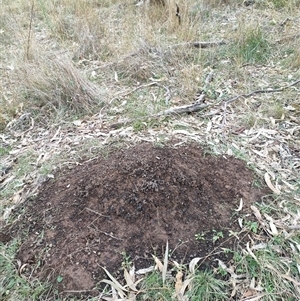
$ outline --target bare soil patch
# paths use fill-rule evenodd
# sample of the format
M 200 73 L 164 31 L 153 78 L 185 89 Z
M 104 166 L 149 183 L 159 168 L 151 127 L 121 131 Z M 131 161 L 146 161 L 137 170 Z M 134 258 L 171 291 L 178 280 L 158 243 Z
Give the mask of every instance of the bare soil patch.
M 36 198 L 27 201 L 23 206 L 24 213 L 11 233 L 13 237 L 22 230 L 29 229 L 17 256 L 23 264 L 27 263 L 38 276 L 47 271 L 55 271 L 55 276 L 60 275 L 64 278 L 59 285 L 61 290 L 92 290 L 105 275 L 101 267 L 105 267 L 113 274 L 118 276 L 123 258 L 122 252 L 126 252 L 137 268 L 144 268 L 153 264 L 152 253 L 161 257 L 168 239 L 173 259 L 185 263 L 197 256 L 204 257 L 220 245 L 225 248 L 232 248 L 235 236 L 229 237 L 229 230 L 235 231 L 239 230 L 237 220 L 238 216 L 247 213 L 252 202 L 259 200 L 264 192 L 253 186 L 254 178 L 253 172 L 246 167 L 244 162 L 234 158 L 219 157 L 206 154 L 199 146 L 190 145 L 177 148 L 169 147 L 155 147 L 149 144 L 141 144 L 129 149 L 114 151 L 105 158 L 87 162 L 72 169 L 61 172 L 44 184 Z M 206 264 L 211 263 L 215 257 L 228 261 L 225 254 L 213 254 L 207 258 Z M 238 213 L 233 210 L 239 207 L 241 197 L 244 203 L 243 209 Z M 213 239 L 217 232 L 222 233 L 224 237 Z

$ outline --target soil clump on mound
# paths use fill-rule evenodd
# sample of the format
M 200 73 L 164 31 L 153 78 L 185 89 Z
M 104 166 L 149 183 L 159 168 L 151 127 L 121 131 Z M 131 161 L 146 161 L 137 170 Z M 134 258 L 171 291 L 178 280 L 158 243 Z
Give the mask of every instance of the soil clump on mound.
M 115 151 L 104 157 L 81 164 L 71 170 L 58 173 L 55 178 L 44 183 L 37 196 L 23 204 L 23 213 L 12 236 L 27 228 L 27 234 L 18 254 L 18 259 L 37 275 L 54 272 L 55 278 L 60 275 L 59 290 L 92 290 L 105 275 L 101 267 L 105 267 L 112 274 L 118 277 L 125 254 L 135 264 L 136 269 L 148 267 L 153 264 L 152 253 L 162 259 L 167 240 L 172 258 L 180 263 L 188 263 L 192 258 L 208 256 L 204 264 L 211 264 L 215 258 L 229 260 L 220 248 L 233 248 L 234 236 L 229 237 L 229 231 L 239 231 L 237 220 L 240 216 L 250 212 L 251 203 L 259 200 L 264 192 L 253 186 L 254 180 L 253 172 L 246 167 L 244 162 L 234 158 L 222 156 L 218 157 L 204 153 L 199 146 L 193 144 L 177 148 L 169 147 L 155 147 L 149 144 L 141 144 L 128 149 Z M 237 213 L 235 209 L 239 207 L 241 197 L 243 201 L 243 209 Z

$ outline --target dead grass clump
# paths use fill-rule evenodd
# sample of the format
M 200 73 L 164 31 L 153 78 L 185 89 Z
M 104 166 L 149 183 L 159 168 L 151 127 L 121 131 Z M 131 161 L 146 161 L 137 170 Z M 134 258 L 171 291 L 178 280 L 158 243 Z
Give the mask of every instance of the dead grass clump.
M 48 4 L 37 8 L 38 12 L 46 23 L 51 34 L 51 37 L 56 39 L 60 44 L 71 45 L 74 52 L 74 59 L 78 60 L 87 59 L 92 60 L 107 61 L 135 50 L 136 43 L 142 38 L 147 39 L 159 30 L 158 27 L 154 28 L 152 24 L 157 21 L 160 25 L 165 22 L 161 18 L 166 16 L 166 11 L 156 8 L 150 10 L 146 10 L 142 7 L 136 7 L 131 3 L 123 3 L 110 1 L 110 5 L 103 3 L 94 4 L 70 3 L 66 0 L 64 6 L 53 7 Z M 141 23 L 146 26 L 140 26 Z
M 13 41 L 13 37 L 11 34 L 11 25 L 12 21 L 13 21 L 11 17 L 2 13 L 0 16 L 0 26 L 1 30 L 0 34 L 1 40 L 1 48 L 6 45 L 10 45 Z
M 20 4 L 19 1 L 1 1 L 0 22 L 0 56 L 4 55 L 7 56 L 12 54 L 13 52 L 12 46 L 18 45 L 25 40 L 23 33 L 28 28 L 29 22 L 28 12 L 30 12 L 30 6 L 25 4 L 22 0 Z M 7 47 L 6 49 L 2 49 L 2 47 Z
M 96 86 L 87 80 L 68 58 L 42 57 L 38 57 L 35 61 L 27 62 L 24 64 L 20 72 L 23 79 L 21 85 L 21 89 L 24 96 L 25 103 L 33 110 L 40 110 L 46 114 L 55 112 L 60 114 L 61 111 L 70 110 L 75 114 L 82 115 L 92 112 L 104 104 L 104 93 Z
M 151 54 L 148 49 L 142 47 L 141 49 L 116 66 L 115 70 L 117 73 L 120 80 L 124 79 L 131 84 L 133 80 L 134 83 L 138 82 L 141 83 L 147 82 L 148 80 L 156 75 L 160 77 L 161 73 L 161 67 L 157 61 L 151 58 Z

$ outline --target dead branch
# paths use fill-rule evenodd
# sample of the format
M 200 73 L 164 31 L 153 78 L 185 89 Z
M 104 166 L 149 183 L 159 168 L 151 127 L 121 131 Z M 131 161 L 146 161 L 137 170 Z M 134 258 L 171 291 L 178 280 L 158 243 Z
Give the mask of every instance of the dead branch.
M 170 115 L 179 114 L 196 112 L 204 109 L 210 106 L 211 105 L 200 103 L 194 103 L 194 104 L 182 106 L 171 108 L 161 112 L 153 116 L 156 117 Z
M 204 42 L 193 42 L 193 46 L 197 48 L 207 48 L 223 45 L 227 44 L 228 43 L 222 40 L 220 41 Z
M 255 94 L 261 94 L 272 93 L 281 92 L 287 89 L 300 83 L 300 80 L 298 80 L 284 87 L 277 89 L 270 89 L 256 90 L 246 94 L 241 94 L 223 101 L 223 103 L 224 103 L 228 104 L 233 102 L 242 97 L 247 98 Z
M 271 89 L 269 88 L 260 90 L 256 90 L 249 93 L 241 94 L 231 98 L 227 99 L 223 101 L 224 107 L 222 125 L 222 129 L 223 129 L 226 122 L 227 106 L 229 104 L 243 97 L 243 98 L 247 98 L 253 96 L 251 95 L 259 94 L 274 93 L 281 92 L 287 89 L 300 83 L 300 80 L 298 80 L 294 82 L 281 88 L 275 89 Z
M 163 111 L 156 114 L 136 119 L 135 120 L 144 120 L 148 118 L 153 119 L 158 118 L 164 116 L 176 115 L 195 112 L 206 109 L 207 107 L 211 106 L 210 104 L 196 103 L 188 105 L 187 105 L 171 108 Z M 132 123 L 134 120 L 128 120 L 126 121 L 115 123 L 110 125 L 111 128 L 119 128 L 128 124 Z
M 149 116 L 145 117 L 154 119 L 162 116 L 177 115 L 187 113 L 197 112 L 198 111 L 203 110 L 210 106 L 210 105 L 204 103 L 206 92 L 205 92 L 209 83 L 213 80 L 213 73 L 211 70 L 208 74 L 205 79 L 203 89 L 201 90 L 201 94 L 197 97 L 196 101 L 192 104 L 171 108 L 160 112 L 154 115 Z M 168 87 L 164 86 L 157 82 L 152 82 L 147 84 L 141 85 L 133 89 L 128 92 L 121 94 L 113 98 L 110 102 L 111 104 L 116 98 L 127 96 L 141 88 L 143 88 L 151 86 L 156 85 L 166 90 L 165 96 L 166 98 L 166 104 L 168 104 L 170 97 L 171 99 L 170 91 Z M 129 123 L 133 122 L 133 120 L 126 121 L 120 122 L 110 125 L 114 128 L 119 128 L 119 127 Z
M 213 77 L 213 72 L 209 72 L 209 73 L 206 77 L 203 88 L 200 94 L 197 98 L 195 102 L 195 103 L 178 107 L 171 108 L 161 112 L 156 115 L 157 116 L 172 115 L 177 114 L 190 113 L 199 111 L 204 109 L 208 107 L 210 105 L 204 104 L 205 97 L 206 95 L 206 91 L 208 84 L 212 81 Z
M 183 46 L 193 46 L 197 48 L 207 48 L 219 46 L 227 44 L 227 42 L 223 40 L 219 40 L 221 41 L 201 41 L 187 42 L 171 45 L 170 44 L 169 48 L 173 48 Z
M 197 112 L 198 111 L 203 110 L 212 105 L 208 104 L 198 103 L 193 103 L 195 104 L 181 106 L 168 109 L 158 113 L 157 114 L 144 117 L 136 119 L 135 120 L 142 120 L 149 118 L 153 119 L 158 118 L 164 116 L 177 115 L 187 113 Z M 134 120 L 127 120 L 127 121 L 120 122 L 116 123 L 110 125 L 110 127 L 115 128 L 119 128 L 127 124 L 131 124 Z
M 129 95 L 135 92 L 140 89 L 152 86 L 155 86 L 153 85 L 160 87 L 166 91 L 164 95 L 165 97 L 165 101 L 166 105 L 167 105 L 171 97 L 170 89 L 168 87 L 161 84 L 157 81 L 154 81 L 149 83 L 140 85 L 134 88 L 127 92 L 123 92 L 119 93 L 113 98 L 109 101 L 110 104 L 115 100 Z

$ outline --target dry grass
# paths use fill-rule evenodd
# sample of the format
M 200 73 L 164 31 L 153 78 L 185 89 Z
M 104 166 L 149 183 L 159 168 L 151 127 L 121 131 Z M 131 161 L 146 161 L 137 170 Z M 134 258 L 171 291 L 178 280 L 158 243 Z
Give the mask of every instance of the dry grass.
M 50 112 L 56 111 L 58 115 L 69 109 L 74 115 L 91 114 L 94 108 L 98 108 L 104 103 L 105 99 L 104 90 L 87 80 L 82 73 L 78 70 L 67 56 L 57 59 L 55 55 L 48 57 L 37 57 L 25 62 L 19 71 L 23 77 L 22 86 L 25 100 L 30 100 L 31 110 L 36 111 L 42 109 L 46 114 Z
M 247 296 L 264 300 L 281 300 L 287 291 L 290 300 L 299 293 L 299 274 L 299 236 L 291 227 L 299 224 L 299 101 L 299 84 L 279 93 L 257 94 L 247 98 L 242 97 L 226 107 L 226 121 L 223 101 L 237 95 L 260 89 L 284 87 L 300 78 L 299 30 L 300 26 L 299 0 L 268 0 L 252 1 L 178 0 L 182 24 L 175 15 L 176 7 L 171 0 L 165 5 L 134 6 L 134 1 L 106 0 L 98 1 L 46 0 L 16 1 L 2 0 L 0 18 L 0 54 L 2 79 L 0 85 L 0 143 L 1 165 L 6 168 L 13 166 L 13 179 L 10 173 L 1 175 L 1 215 L 9 213 L 9 210 L 35 192 L 42 179 L 51 176 L 53 166 L 65 166 L 66 161 L 76 164 L 82 155 L 93 157 L 106 143 L 135 143 L 146 140 L 160 145 L 174 137 L 183 141 L 194 140 L 211 147 L 214 153 L 242 157 L 262 178 L 268 172 L 273 183 L 282 193 L 259 204 L 262 218 L 258 222 L 261 233 L 249 239 L 250 246 L 239 251 L 233 267 L 224 268 L 229 278 L 228 282 L 241 300 Z M 153 119 L 153 114 L 168 108 L 193 103 L 196 96 L 204 92 L 209 106 L 205 111 L 191 115 L 172 116 L 167 118 Z M 187 43 L 197 41 L 215 41 L 226 40 L 225 45 L 204 49 L 193 47 Z M 214 75 L 212 81 L 205 85 L 205 80 L 212 71 Z M 246 274 L 242 281 L 234 276 Z
M 134 6 L 132 2 L 106 1 L 99 3 L 95 1 L 81 3 L 68 1 L 58 4 L 54 1 L 43 1 L 27 3 L 22 1 L 12 4 L 4 1 L 4 9 L 10 12 L 9 18 L 6 13 L 2 21 L 4 42 L 9 44 L 12 49 L 4 58 L 13 61 L 14 72 L 8 72 L 9 80 L 21 83 L 17 91 L 10 89 L 9 93 L 21 95 L 24 106 L 35 108 L 37 105 L 49 115 L 49 107 L 59 116 L 63 116 L 65 112 L 74 109 L 76 117 L 80 111 L 85 115 L 95 111 L 95 104 L 99 105 L 98 110 L 104 102 L 109 102 L 107 91 L 113 92 L 157 79 L 174 94 L 177 103 L 190 103 L 201 88 L 201 84 L 207 73 L 208 68 L 220 68 L 223 82 L 235 79 L 239 86 L 244 87 L 244 79 L 249 85 L 249 79 L 242 69 L 244 63 L 262 64 L 271 62 L 274 55 L 277 59 L 283 50 L 293 57 L 289 63 L 293 66 L 297 66 L 298 48 L 291 43 L 283 47 L 277 45 L 271 34 L 279 38 L 287 35 L 282 31 L 279 23 L 292 8 L 296 9 L 296 3 L 289 2 L 285 7 L 286 13 L 279 13 L 270 9 L 266 12 L 272 16 L 262 16 L 258 19 L 256 13 L 250 13 L 238 3 L 208 2 L 201 4 L 191 0 L 179 3 L 182 22 L 180 26 L 175 15 L 176 7 L 172 1 L 167 5 Z M 194 49 L 184 44 L 189 41 L 210 40 L 222 40 L 228 41 L 227 45 L 208 50 Z M 220 5 L 225 12 L 218 13 Z M 286 26 L 291 23 L 288 19 Z

